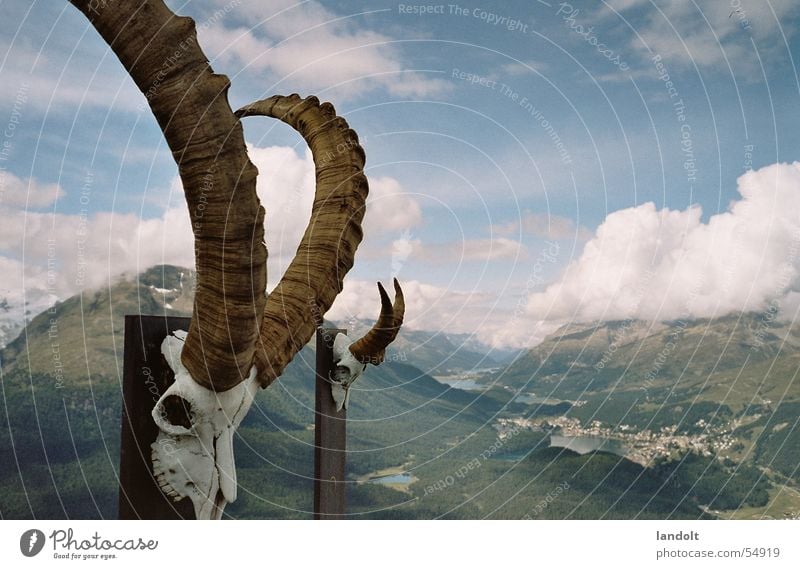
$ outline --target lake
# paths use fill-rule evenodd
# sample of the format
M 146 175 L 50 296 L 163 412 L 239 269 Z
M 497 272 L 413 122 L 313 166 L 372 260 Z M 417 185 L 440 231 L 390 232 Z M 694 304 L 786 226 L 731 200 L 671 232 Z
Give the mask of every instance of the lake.
M 537 405 L 541 404 L 548 405 L 557 405 L 561 403 L 571 403 L 573 402 L 560 399 L 536 396 L 535 394 L 520 394 L 513 400 L 516 402 L 531 405 Z
M 461 376 L 439 376 L 434 378 L 441 383 L 445 384 L 451 387 L 467 391 L 482 391 L 486 389 L 488 385 L 479 383 L 474 379 L 466 379 Z
M 417 480 L 417 478 L 410 474 L 406 473 L 397 474 L 375 478 L 368 480 L 369 483 L 373 483 L 386 485 L 393 484 L 401 484 L 406 485 L 411 483 Z

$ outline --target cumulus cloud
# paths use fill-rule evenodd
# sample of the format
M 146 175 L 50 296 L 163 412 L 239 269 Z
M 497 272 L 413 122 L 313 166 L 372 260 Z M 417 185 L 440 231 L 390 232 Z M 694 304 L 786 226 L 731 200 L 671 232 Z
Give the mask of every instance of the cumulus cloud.
M 422 210 L 417 201 L 409 197 L 398 181 L 389 177 L 369 177 L 370 193 L 368 200 L 368 206 L 364 220 L 364 228 L 366 234 L 388 231 L 401 231 L 407 228 L 419 225 L 422 220 Z
M 800 161 L 792 164 L 777 164 L 744 174 L 738 180 L 739 199 L 731 204 L 728 211 L 713 215 L 704 223 L 700 206 L 694 206 L 684 210 L 658 209 L 651 203 L 617 211 L 607 216 L 578 259 L 569 264 L 559 279 L 544 290 L 529 295 L 526 310 L 529 317 L 544 321 L 584 321 L 638 318 L 653 320 L 719 316 L 736 311 L 762 311 L 771 303 L 785 304 L 797 296 L 800 261 L 800 219 L 795 212 L 800 199 Z
M 308 150 L 301 156 L 289 147 L 273 147 L 263 148 L 249 147 L 250 160 L 260 169 L 257 190 L 266 210 L 266 240 L 269 251 L 268 264 L 270 287 L 274 286 L 293 257 L 307 225 L 312 207 L 315 184 L 313 157 Z M 386 255 L 385 246 L 380 244 L 387 233 L 394 233 L 415 227 L 422 222 L 422 211 L 418 202 L 407 194 L 396 179 L 388 177 L 369 177 L 370 188 L 363 225 L 365 237 L 362 246 L 367 257 L 380 251 L 380 255 Z M 363 251 L 359 248 L 359 257 Z
M 43 292 L 62 299 L 86 288 L 95 288 L 107 282 L 109 278 L 122 273 L 141 270 L 158 263 L 193 264 L 193 242 L 187 213 L 179 208 L 168 209 L 162 218 L 143 220 L 132 214 L 119 214 L 104 212 L 89 215 L 9 211 L 0 209 L 4 222 L 0 227 L 0 251 L 6 260 L 17 261 L 17 275 L 3 274 L 3 283 L 16 282 L 30 295 Z
M 404 278 L 410 328 L 476 333 L 483 341 L 499 348 L 532 346 L 565 322 L 635 318 L 656 320 L 721 316 L 733 312 L 779 310 L 790 315 L 800 304 L 800 220 L 795 211 L 800 198 L 800 162 L 790 164 L 777 164 L 744 174 L 738 181 L 739 199 L 731 203 L 727 211 L 703 219 L 700 206 L 683 210 L 657 209 L 652 202 L 610 213 L 573 262 L 549 285 L 529 279 L 533 286 L 504 291 L 462 290 L 431 285 L 414 278 Z M 0 209 L 5 222 L 0 226 L 0 270 L 2 274 L 2 296 L 22 311 L 25 303 L 38 308 L 83 289 L 104 285 L 115 274 L 136 272 L 159 262 L 191 266 L 193 251 L 189 220 L 180 195 L 180 205 L 169 207 L 161 217 L 143 220 L 136 215 L 105 212 L 83 215 L 25 211 L 7 204 Z M 260 170 L 258 190 L 268 211 L 267 233 L 270 250 L 270 285 L 274 287 L 283 268 L 293 255 L 307 221 L 313 193 L 313 166 L 309 154 L 299 155 L 289 147 L 251 148 L 251 156 Z M 398 200 L 393 208 L 369 207 L 376 239 L 395 238 L 391 245 L 392 269 L 395 273 L 411 258 L 436 259 L 439 263 L 462 259 L 482 260 L 522 258 L 530 266 L 540 261 L 511 239 L 471 239 L 455 244 L 428 245 L 414 235 L 412 228 L 422 220 L 419 207 L 393 179 L 372 184 L 371 200 Z M 375 318 L 379 305 L 374 282 L 351 277 L 327 317 L 340 321 Z M 32 182 L 37 188 L 49 185 Z
M 179 183 L 172 184 L 169 205 L 160 217 L 145 220 L 134 214 L 84 211 L 76 214 L 38 212 L 24 205 L 49 206 L 61 190 L 57 185 L 21 180 L 7 173 L 5 200 L 0 205 L 0 268 L 5 268 L 2 274 L 2 296 L 26 294 L 38 298 L 63 299 L 85 288 L 95 288 L 106 284 L 109 279 L 124 273 L 136 273 L 153 265 L 164 263 L 192 267 L 194 263 L 193 239 L 188 213 Z M 269 251 L 269 287 L 275 287 L 283 271 L 293 257 L 309 219 L 315 187 L 313 161 L 309 152 L 299 156 L 291 147 L 250 148 L 249 155 L 260 171 L 256 189 L 266 210 L 266 238 Z M 421 210 L 417 202 L 404 193 L 403 188 L 392 178 L 372 179 L 366 226 L 376 235 L 421 223 Z M 80 188 L 89 196 L 102 188 Z
M 470 290 L 438 286 L 413 279 L 401 279 L 406 305 L 404 328 L 447 334 L 469 334 L 474 340 L 492 348 L 501 349 L 518 349 L 536 345 L 560 327 L 560 323 L 544 321 L 531 322 L 525 311 L 507 307 L 498 291 Z M 374 321 L 381 309 L 376 282 L 347 277 L 343 290 L 326 316 L 328 320 L 352 329 L 354 320 Z M 388 279 L 383 281 L 385 287 L 388 283 Z

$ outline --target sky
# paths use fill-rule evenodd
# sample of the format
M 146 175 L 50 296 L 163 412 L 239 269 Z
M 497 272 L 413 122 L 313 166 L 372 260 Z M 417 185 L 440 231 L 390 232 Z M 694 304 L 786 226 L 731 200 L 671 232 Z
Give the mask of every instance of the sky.
M 528 348 L 565 323 L 640 318 L 655 320 L 710 317 L 745 311 L 793 320 L 800 305 L 800 96 L 799 5 L 789 0 L 624 0 L 562 3 L 535 1 L 411 4 L 383 1 L 169 0 L 169 8 L 196 20 L 199 42 L 215 71 L 230 76 L 232 108 L 275 94 L 314 94 L 332 102 L 358 133 L 366 152 L 370 191 L 363 242 L 329 319 L 373 318 L 379 309 L 375 282 L 399 278 L 407 297 L 406 327 L 472 335 L 496 348 Z M 176 167 L 143 97 L 88 21 L 65 0 L 0 1 L 0 308 L 22 314 L 160 263 L 193 265 L 192 235 Z M 261 117 L 244 122 L 250 157 L 259 169 L 258 192 L 265 206 L 270 288 L 290 261 L 308 219 L 313 193 L 313 162 L 304 142 L 288 127 Z

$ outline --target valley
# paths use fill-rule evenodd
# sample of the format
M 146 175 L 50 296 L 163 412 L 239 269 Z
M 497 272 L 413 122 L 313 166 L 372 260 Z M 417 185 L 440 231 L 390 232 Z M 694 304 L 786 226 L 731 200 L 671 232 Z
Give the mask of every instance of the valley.
M 676 342 L 675 326 L 633 322 L 567 326 L 538 346 L 505 363 L 486 356 L 474 341 L 418 330 L 403 330 L 381 366 L 371 367 L 355 387 L 348 416 L 348 509 L 353 518 L 660 519 L 795 517 L 800 511 L 798 466 L 800 462 L 800 393 L 794 380 L 800 359 L 795 329 L 779 323 L 763 331 L 756 314 L 743 317 L 681 324 L 680 340 Z M 0 514 L 4 518 L 115 518 L 121 397 L 122 317 L 125 313 L 186 314 L 191 308 L 192 272 L 182 268 L 163 266 L 127 278 L 102 291 L 89 291 L 60 303 L 30 320 L 23 332 L 2 351 L 2 405 L 0 409 Z M 310 518 L 313 466 L 313 384 L 314 344 L 304 347 L 278 382 L 260 394 L 235 439 L 240 488 L 239 498 L 225 513 L 235 519 Z M 355 321 L 340 324 L 357 332 L 369 323 Z M 58 371 L 53 360 L 53 340 L 59 344 Z M 659 357 L 671 341 L 670 357 Z

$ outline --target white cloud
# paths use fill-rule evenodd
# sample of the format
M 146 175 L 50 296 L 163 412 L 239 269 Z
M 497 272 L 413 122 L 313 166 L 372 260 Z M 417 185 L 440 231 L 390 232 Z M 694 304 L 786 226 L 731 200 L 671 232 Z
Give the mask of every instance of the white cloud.
M 113 105 L 117 109 L 134 111 L 146 101 L 117 60 L 107 55 L 108 47 L 98 38 L 98 44 L 91 43 L 89 48 L 72 53 L 79 36 L 73 29 L 65 41 L 59 36 L 58 45 L 47 44 L 47 49 L 39 48 L 40 42 L 46 42 L 44 36 L 32 42 L 37 48 L 29 47 L 26 43 L 17 41 L 13 44 L 0 43 L 0 53 L 8 53 L 11 57 L 6 57 L 0 70 L 6 96 L 5 101 L 10 106 L 16 103 L 17 110 L 24 115 L 29 106 L 39 111 L 60 112 L 66 109 L 72 110 L 79 105 L 92 108 L 107 108 Z
M 398 231 L 419 225 L 422 221 L 422 213 L 419 202 L 408 196 L 398 181 L 388 177 L 369 177 L 370 191 L 367 208 L 364 219 L 364 229 L 366 235 L 389 231 Z
M 742 0 L 740 10 L 736 13 L 729 2 L 706 2 L 698 8 L 695 4 L 679 0 L 670 0 L 659 4 L 660 11 L 654 7 L 648 11 L 644 24 L 637 27 L 637 35 L 632 40 L 632 46 L 640 50 L 647 57 L 657 54 L 676 66 L 727 69 L 726 58 L 734 68 L 740 67 L 753 77 L 761 79 L 761 72 L 757 69 L 758 62 L 750 42 L 750 35 L 759 42 L 759 51 L 768 50 L 784 42 L 780 34 L 790 35 L 793 31 L 791 26 L 781 24 L 792 11 L 797 9 L 797 3 L 790 0 L 775 0 L 771 2 L 750 2 Z M 639 4 L 638 2 L 625 2 L 629 8 Z
M 459 290 L 404 279 L 410 328 L 475 333 L 483 342 L 500 348 L 533 346 L 565 322 L 632 318 L 661 319 L 720 316 L 731 312 L 764 310 L 776 301 L 786 313 L 800 303 L 800 219 L 792 212 L 800 199 L 800 163 L 773 165 L 741 176 L 738 182 L 741 199 L 732 203 L 729 209 L 703 222 L 699 206 L 681 210 L 658 209 L 651 203 L 611 213 L 585 246 L 581 256 L 569 265 L 558 280 L 540 292 L 526 292 L 515 309 L 506 297 L 511 294 Z M 391 246 L 393 267 L 414 259 L 442 263 L 464 260 L 533 259 L 518 241 L 506 238 L 468 239 L 458 243 L 430 244 L 421 241 L 408 229 L 420 220 L 413 215 L 402 223 L 385 225 L 395 231 L 404 224 L 406 228 Z M 336 320 L 375 318 L 379 305 L 374 283 L 351 278 L 327 317 Z M 565 218 L 550 219 L 549 235 L 573 236 L 582 230 Z M 547 221 L 538 214 L 526 214 L 515 229 L 536 233 Z M 376 215 L 374 232 L 393 215 L 388 210 L 385 215 Z M 385 184 L 389 195 L 396 194 L 394 184 Z M 292 169 L 292 161 L 284 157 L 281 163 Z
M 5 221 L 0 227 L 0 253 L 7 259 L 20 260 L 23 273 L 14 277 L 19 283 L 24 275 L 26 292 L 45 291 L 62 299 L 84 288 L 94 288 L 106 283 L 109 277 L 127 272 L 138 271 L 158 263 L 192 264 L 193 244 L 189 221 L 185 209 L 177 208 L 169 209 L 162 218 L 143 220 L 134 215 L 103 212 L 88 216 L 54 213 L 15 211 L 3 208 L 0 212 Z M 51 283 L 42 277 L 48 270 L 57 277 Z M 8 287 L 9 275 L 3 275 L 4 288 Z
M 581 256 L 567 267 L 560 278 L 544 291 L 530 294 L 526 308 L 529 317 L 545 321 L 584 321 L 635 318 L 662 320 L 692 317 L 713 317 L 739 311 L 762 311 L 771 302 L 783 302 L 791 291 L 797 291 L 800 272 L 800 219 L 795 212 L 800 199 L 800 161 L 792 164 L 777 164 L 743 174 L 737 182 L 742 199 L 732 203 L 728 211 L 711 216 L 707 223 L 701 220 L 701 207 L 692 207 L 681 211 L 665 209 L 659 210 L 651 203 L 614 212 L 598 227 L 596 234 L 586 245 Z
M 250 158 L 259 169 L 258 194 L 266 210 L 266 241 L 269 252 L 268 271 L 270 288 L 275 285 L 293 257 L 309 220 L 314 196 L 315 180 L 313 159 L 309 150 L 301 157 L 292 148 L 284 147 L 257 148 L 250 146 L 249 151 Z M 365 238 L 359 250 L 358 258 L 379 252 L 386 256 L 386 248 L 380 244 L 387 233 L 394 233 L 415 227 L 422 222 L 422 212 L 419 203 L 407 194 L 399 183 L 394 178 L 386 177 L 369 178 L 370 189 L 363 224 Z
M 547 336 L 557 331 L 563 324 L 562 322 L 550 321 L 531 321 L 527 318 L 523 321 L 516 317 L 516 312 L 508 313 L 505 320 L 499 319 L 498 312 L 494 314 L 492 325 L 484 325 L 480 330 L 478 335 L 480 340 L 487 345 L 499 349 L 523 349 L 535 346 L 545 340 Z
M 529 347 L 538 344 L 548 335 L 556 330 L 561 324 L 552 322 L 531 322 L 522 310 L 511 309 L 504 305 L 498 293 L 475 290 L 470 291 L 438 286 L 412 279 L 399 278 L 406 304 L 404 328 L 451 334 L 470 334 L 478 341 L 488 346 L 501 349 Z M 353 320 L 375 321 L 380 309 L 379 296 L 375 282 L 347 277 L 344 288 L 327 314 L 326 319 L 348 327 Z M 388 279 L 383 281 L 385 287 L 388 283 Z M 386 288 L 392 296 L 391 288 Z
M 388 250 L 391 251 L 393 263 L 401 258 L 404 264 L 407 259 L 435 265 L 449 264 L 456 265 L 463 262 L 485 262 L 505 260 L 521 260 L 527 258 L 528 252 L 526 246 L 516 240 L 502 237 L 466 239 L 442 243 L 430 243 L 406 234 L 394 240 Z M 385 255 L 387 248 L 383 247 L 370 247 L 368 257 L 372 258 L 381 255 Z
M 169 206 L 160 218 L 142 219 L 135 215 L 105 212 L 79 214 L 41 213 L 25 207 L 28 187 L 32 196 L 28 206 L 48 206 L 62 190 L 57 186 L 21 180 L 7 173 L 5 199 L 0 205 L 0 267 L 7 263 L 11 272 L 2 274 L 2 288 L 9 293 L 16 291 L 21 295 L 24 277 L 26 294 L 46 294 L 63 299 L 85 288 L 94 288 L 106 284 L 110 278 L 123 273 L 135 273 L 160 263 L 193 267 L 193 239 L 188 213 L 179 183 L 172 183 Z M 266 239 L 269 252 L 268 271 L 270 289 L 276 285 L 283 271 L 293 257 L 309 219 L 315 188 L 313 161 L 309 152 L 301 156 L 289 147 L 250 148 L 249 155 L 260 171 L 256 188 L 266 211 Z M 386 232 L 410 227 L 421 222 L 421 211 L 417 202 L 405 194 L 401 186 L 392 177 L 372 180 L 365 227 L 378 238 Z M 47 283 L 47 270 L 55 272 L 58 277 Z
M 471 332 L 477 329 L 486 316 L 486 312 L 476 310 L 476 306 L 491 302 L 492 296 L 478 291 L 464 291 L 427 284 L 416 280 L 401 280 L 406 306 L 406 317 L 403 325 L 413 329 L 459 333 L 460 332 Z M 343 290 L 337 298 L 333 306 L 326 315 L 327 319 L 340 322 L 356 319 L 374 320 L 380 312 L 380 301 L 376 282 L 347 278 Z M 388 286 L 388 281 L 383 281 L 384 286 Z M 390 286 L 386 291 L 392 291 Z
M 57 184 L 47 184 L 39 182 L 34 178 L 22 179 L 7 170 L 0 170 L 0 207 L 27 208 L 37 209 L 52 205 L 57 199 L 65 195 L 63 189 Z
M 401 97 L 419 97 L 441 92 L 451 86 L 448 82 L 428 74 L 408 70 L 394 39 L 384 34 L 358 28 L 349 20 L 313 1 L 298 4 L 294 2 L 247 3 L 237 6 L 236 16 L 245 18 L 247 26 L 225 27 L 230 23 L 228 18 L 221 19 L 212 25 L 198 27 L 199 41 L 211 59 L 219 61 L 229 67 L 234 65 L 251 73 L 271 71 L 275 82 L 308 92 L 316 92 L 336 86 L 337 96 L 355 95 L 374 88 L 383 88 L 393 95 Z

